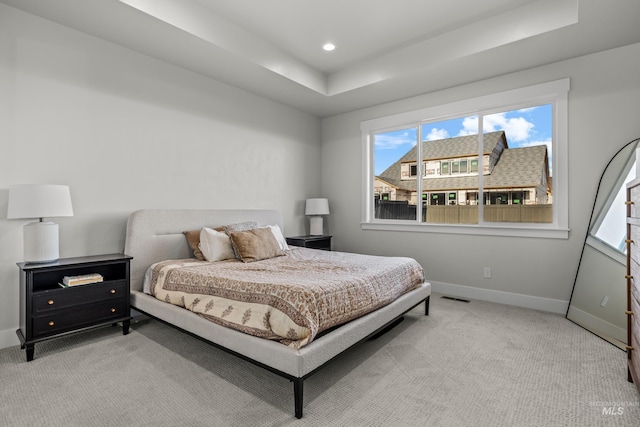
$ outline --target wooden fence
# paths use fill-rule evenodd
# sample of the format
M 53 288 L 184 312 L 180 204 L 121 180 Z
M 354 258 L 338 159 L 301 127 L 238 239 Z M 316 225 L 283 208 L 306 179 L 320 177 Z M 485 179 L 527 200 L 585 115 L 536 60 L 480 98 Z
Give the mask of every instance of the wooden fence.
M 552 222 L 552 204 L 527 205 L 518 204 L 514 205 L 484 205 L 484 222 L 490 222 L 548 223 Z M 423 208 L 423 217 L 427 223 L 456 224 L 478 224 L 478 206 L 472 205 L 430 205 Z M 375 218 L 384 219 L 416 220 L 416 206 L 404 201 L 382 201 L 375 204 Z

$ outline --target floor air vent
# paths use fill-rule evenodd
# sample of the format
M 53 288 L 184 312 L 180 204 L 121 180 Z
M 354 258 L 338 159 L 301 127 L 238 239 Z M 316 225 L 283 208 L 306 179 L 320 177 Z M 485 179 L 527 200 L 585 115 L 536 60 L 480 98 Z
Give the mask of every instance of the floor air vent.
M 468 303 L 470 303 L 470 300 L 448 296 L 441 296 L 441 298 L 451 300 Z

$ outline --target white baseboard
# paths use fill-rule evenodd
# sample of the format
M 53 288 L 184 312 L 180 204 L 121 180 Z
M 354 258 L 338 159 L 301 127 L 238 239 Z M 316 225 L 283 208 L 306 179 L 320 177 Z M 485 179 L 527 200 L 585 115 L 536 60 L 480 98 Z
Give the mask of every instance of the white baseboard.
M 16 334 L 15 329 L 8 329 L 0 331 L 0 349 L 1 349 L 10 347 L 21 344 Z
M 559 300 L 505 292 L 467 286 L 430 281 L 432 285 L 433 292 L 456 297 L 460 297 L 498 303 L 562 314 L 566 314 L 569 303 L 568 301 Z
M 571 320 L 601 336 L 608 336 L 616 339 L 624 343 L 627 341 L 627 332 L 625 328 L 622 328 L 611 323 L 607 322 L 571 305 L 569 309 L 568 316 Z

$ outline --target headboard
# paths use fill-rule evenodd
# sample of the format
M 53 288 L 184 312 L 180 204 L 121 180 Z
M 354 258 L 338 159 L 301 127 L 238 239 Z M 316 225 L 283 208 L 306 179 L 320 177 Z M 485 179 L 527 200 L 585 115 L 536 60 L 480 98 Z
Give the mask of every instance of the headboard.
M 215 210 L 181 209 L 161 209 L 159 210 L 139 210 L 130 214 L 127 225 L 124 253 L 133 257 L 131 264 L 131 290 L 141 291 L 146 270 L 153 263 L 168 259 L 181 259 L 188 258 L 192 255 L 183 232 L 198 229 L 205 226 L 211 228 L 239 222 L 255 221 L 262 226 L 278 224 L 284 233 L 281 212 L 274 210 L 226 209 Z

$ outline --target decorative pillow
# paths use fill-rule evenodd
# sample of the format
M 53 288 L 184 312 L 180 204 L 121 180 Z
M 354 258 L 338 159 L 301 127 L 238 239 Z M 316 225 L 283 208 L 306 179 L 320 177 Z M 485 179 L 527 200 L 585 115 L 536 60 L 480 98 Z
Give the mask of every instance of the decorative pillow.
M 257 222 L 253 221 L 247 221 L 245 222 L 241 222 L 223 226 L 221 231 L 225 231 L 228 234 L 233 231 L 243 231 L 252 229 L 258 227 L 258 226 Z
M 285 238 L 282 233 L 282 232 L 280 228 L 277 224 L 275 225 L 267 225 L 266 227 L 270 228 L 279 245 L 280 249 L 284 251 L 289 250 L 289 248 Z
M 275 257 L 284 255 L 270 227 L 256 228 L 249 230 L 232 232 L 228 233 L 235 251 L 238 255 L 240 260 L 246 263 Z
M 192 250 L 195 257 L 199 260 L 205 260 L 205 259 L 199 247 L 200 241 L 200 234 L 202 229 L 195 230 L 191 230 L 182 232 L 185 236 L 189 246 Z M 224 231 L 222 227 L 218 227 L 213 230 L 220 231 Z
M 258 226 L 257 222 L 253 221 L 246 221 L 248 222 L 243 222 L 231 224 L 223 227 L 224 230 L 229 236 L 231 232 L 238 231 L 244 231 L 256 228 Z M 234 245 L 231 246 L 237 259 L 241 259 L 241 258 Z
M 204 260 L 204 257 L 202 253 L 199 248 L 200 239 L 200 235 L 201 229 L 195 230 L 183 231 L 184 236 L 185 235 L 187 242 L 193 253 L 195 257 L 199 260 Z
M 195 257 L 199 260 L 205 260 L 205 258 L 201 251 L 199 247 L 200 241 L 200 234 L 202 229 L 195 230 L 191 230 L 182 232 L 185 236 L 189 246 L 192 250 Z M 223 231 L 227 233 L 230 231 L 240 231 L 249 229 L 257 227 L 257 223 L 254 221 L 250 221 L 246 222 L 236 223 L 229 225 L 217 227 L 212 229 L 216 231 Z
M 205 260 L 212 262 L 235 258 L 235 256 L 229 236 L 225 232 L 215 230 L 210 228 L 205 227 L 201 230 L 199 247 L 203 255 Z

